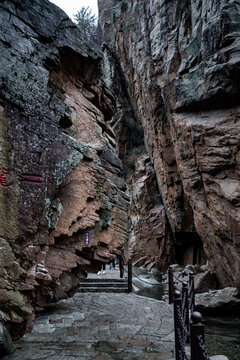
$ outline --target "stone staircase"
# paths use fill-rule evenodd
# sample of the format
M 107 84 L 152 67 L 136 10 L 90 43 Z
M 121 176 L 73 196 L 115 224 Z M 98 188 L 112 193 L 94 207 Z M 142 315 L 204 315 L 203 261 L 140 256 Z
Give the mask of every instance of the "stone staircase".
M 97 278 L 87 278 L 79 283 L 79 289 L 78 287 L 77 292 L 98 292 L 117 293 L 128 293 L 128 284 L 126 280 L 122 279 L 117 279 Z

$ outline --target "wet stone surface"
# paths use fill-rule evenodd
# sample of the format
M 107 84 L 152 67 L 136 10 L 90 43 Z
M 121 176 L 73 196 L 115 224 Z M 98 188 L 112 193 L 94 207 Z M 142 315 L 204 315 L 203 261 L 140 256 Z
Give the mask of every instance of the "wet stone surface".
M 105 359 L 149 359 L 168 360 L 173 359 L 174 341 L 172 308 L 164 302 L 132 294 L 102 293 L 76 293 L 74 297 L 60 302 L 51 306 L 36 318 L 33 330 L 16 343 L 17 350 L 14 354 L 4 357 L 4 360 L 21 360 L 48 359 L 55 360 L 78 359 L 93 359 L 98 360 Z

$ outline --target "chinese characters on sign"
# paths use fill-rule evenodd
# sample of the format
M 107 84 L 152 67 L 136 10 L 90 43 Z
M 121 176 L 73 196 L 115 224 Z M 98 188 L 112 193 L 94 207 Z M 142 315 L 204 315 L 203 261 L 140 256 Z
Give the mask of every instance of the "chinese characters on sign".
M 42 176 L 37 174 L 23 173 L 22 175 L 21 173 L 21 178 L 20 183 L 25 183 L 38 185 L 42 185 Z M 2 167 L 0 174 L 0 187 L 12 187 L 13 185 L 13 183 L 8 183 L 8 178 L 9 174 L 7 169 L 3 168 Z
M 8 184 L 8 170 L 7 170 L 3 168 L 1 169 L 0 180 L 0 187 L 11 187 L 13 184 L 14 183 Z
M 84 243 L 85 245 L 89 245 L 90 243 L 90 232 L 88 231 L 86 231 L 84 237 Z

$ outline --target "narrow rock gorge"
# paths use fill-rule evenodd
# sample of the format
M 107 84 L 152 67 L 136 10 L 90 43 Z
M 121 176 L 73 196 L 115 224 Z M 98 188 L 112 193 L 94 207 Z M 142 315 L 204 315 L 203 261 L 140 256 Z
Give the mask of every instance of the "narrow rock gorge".
M 165 248 L 160 257 L 164 259 L 171 254 L 169 247 L 174 248 L 177 262 L 184 264 L 191 263 L 203 264 L 207 261 L 211 272 L 216 274 L 220 286 L 236 285 L 240 290 L 239 274 L 240 236 L 240 212 L 239 207 L 240 193 L 239 172 L 240 168 L 239 145 L 240 116 L 239 103 L 240 45 L 240 3 L 236 0 L 195 0 L 107 1 L 99 0 L 100 21 L 107 45 L 114 53 L 119 63 L 124 78 L 134 114 L 142 128 L 144 136 L 144 151 L 141 158 L 135 158 L 135 169 L 130 181 L 132 191 L 131 212 L 133 241 L 130 248 L 137 257 L 141 258 L 143 254 L 140 243 L 143 235 L 145 243 L 144 248 L 148 249 L 153 244 L 152 256 L 156 255 L 159 247 L 164 243 Z M 154 208 L 152 196 L 159 205 L 155 220 L 153 214 Z M 150 182 L 149 165 L 153 176 L 156 185 Z M 120 159 L 127 163 L 119 150 Z M 143 209 L 150 202 L 152 208 Z M 154 232 L 159 225 L 159 236 Z M 146 226 L 148 235 L 144 236 Z M 137 225 L 136 217 L 142 228 Z M 154 242 L 159 241 L 158 248 Z
M 240 169 L 240 110 L 239 105 L 240 81 L 240 2 L 236 0 L 99 0 L 99 26 L 104 39 L 101 49 L 84 37 L 79 28 L 56 6 L 47 0 L 1 0 L 0 5 L 0 117 L 0 310 L 5 324 L 13 337 L 19 337 L 32 327 L 35 311 L 43 308 L 48 304 L 73 295 L 81 278 L 85 277 L 87 272 L 97 272 L 102 264 L 117 258 L 123 246 L 136 265 L 165 271 L 171 263 L 208 265 L 211 273 L 216 275 L 220 287 L 235 286 L 240 290 L 240 185 L 239 181 Z

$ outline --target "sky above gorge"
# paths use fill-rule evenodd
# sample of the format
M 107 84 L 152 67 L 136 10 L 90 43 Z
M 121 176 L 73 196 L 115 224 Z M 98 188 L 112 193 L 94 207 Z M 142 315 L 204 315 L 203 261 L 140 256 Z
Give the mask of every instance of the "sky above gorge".
M 68 16 L 73 20 L 74 20 L 73 15 L 77 13 L 82 7 L 85 7 L 89 6 L 89 8 L 93 11 L 91 12 L 97 16 L 98 16 L 98 11 L 97 0 L 51 0 L 50 1 L 55 4 L 67 13 Z

